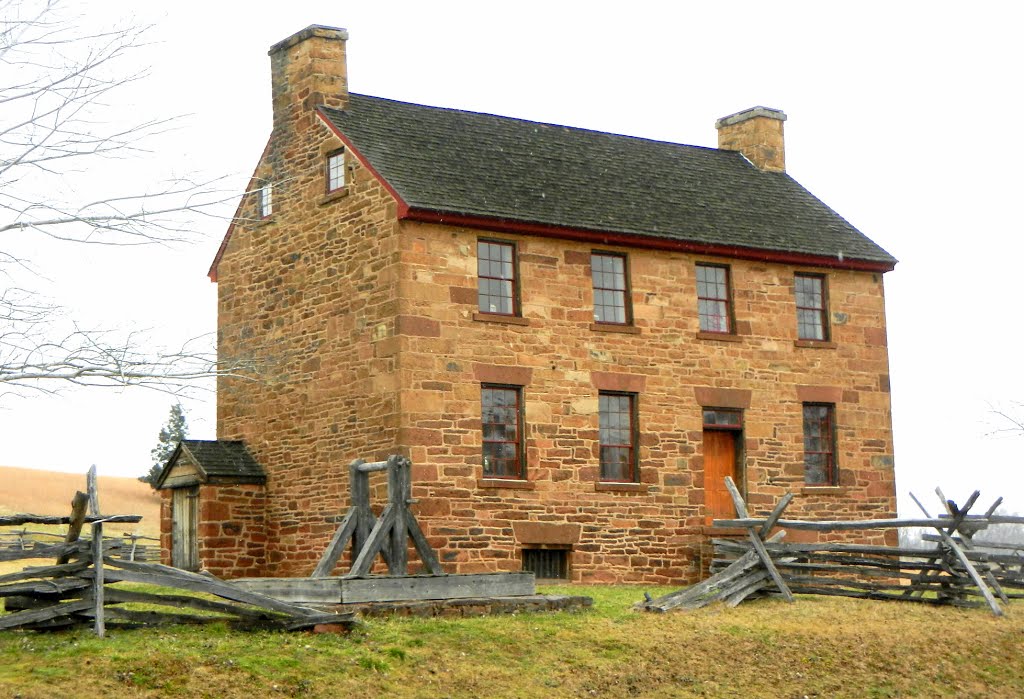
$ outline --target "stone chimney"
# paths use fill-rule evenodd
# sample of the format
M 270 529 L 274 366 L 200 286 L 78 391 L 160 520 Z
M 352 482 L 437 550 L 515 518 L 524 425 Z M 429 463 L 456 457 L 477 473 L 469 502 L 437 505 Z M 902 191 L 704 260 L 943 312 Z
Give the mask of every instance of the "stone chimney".
M 275 128 L 287 121 L 295 119 L 321 105 L 343 108 L 347 105 L 348 95 L 346 53 L 347 29 L 311 25 L 272 46 L 268 53 L 271 59 L 273 110 Z
M 718 132 L 718 148 L 722 150 L 738 151 L 761 170 L 773 172 L 785 172 L 785 158 L 783 122 L 787 119 L 786 114 L 780 110 L 758 106 L 718 119 L 715 125 Z

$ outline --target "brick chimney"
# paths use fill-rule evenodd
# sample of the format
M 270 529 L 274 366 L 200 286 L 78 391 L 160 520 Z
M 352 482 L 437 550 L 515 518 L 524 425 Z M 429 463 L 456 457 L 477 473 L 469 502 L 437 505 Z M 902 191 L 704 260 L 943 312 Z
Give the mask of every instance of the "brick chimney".
M 346 43 L 348 36 L 346 29 L 312 25 L 271 46 L 268 54 L 271 59 L 273 108 L 275 128 L 287 121 L 296 118 L 320 105 L 343 108 L 347 105 L 348 92 L 346 60 Z
M 787 118 L 786 114 L 780 110 L 758 106 L 718 119 L 715 125 L 718 132 L 718 148 L 722 150 L 738 151 L 761 170 L 773 172 L 785 172 L 785 156 L 783 123 Z

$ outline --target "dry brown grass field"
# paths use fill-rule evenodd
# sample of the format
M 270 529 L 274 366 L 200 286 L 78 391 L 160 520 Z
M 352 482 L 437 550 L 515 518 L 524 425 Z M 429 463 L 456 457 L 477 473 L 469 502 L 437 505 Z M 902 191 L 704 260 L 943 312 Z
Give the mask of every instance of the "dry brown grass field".
M 0 515 L 24 513 L 61 516 L 70 514 L 70 503 L 77 490 L 86 491 L 86 473 L 78 474 L 0 466 Z M 101 513 L 106 514 L 138 514 L 144 517 L 139 524 L 109 525 L 104 530 L 111 535 L 130 533 L 153 537 L 159 536 L 159 516 L 160 498 L 148 485 L 133 478 L 101 476 L 97 479 Z M 67 531 L 65 526 L 25 525 L 24 530 L 62 534 Z M 0 562 L 0 574 L 19 569 L 28 562 Z M 23 529 L 23 527 L 0 527 L 0 532 Z M 156 542 L 145 542 L 152 545 Z

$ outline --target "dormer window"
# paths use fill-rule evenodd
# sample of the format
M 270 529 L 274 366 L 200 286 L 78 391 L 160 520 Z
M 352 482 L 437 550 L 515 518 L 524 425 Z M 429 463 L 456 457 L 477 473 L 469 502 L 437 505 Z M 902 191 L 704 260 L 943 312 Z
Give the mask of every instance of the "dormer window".
M 258 207 L 260 218 L 268 218 L 273 212 L 273 199 L 272 184 L 269 183 L 264 185 L 257 191 L 258 203 Z
M 326 172 L 328 193 L 334 192 L 344 187 L 346 183 L 345 176 L 345 154 L 344 149 L 341 149 L 327 156 Z

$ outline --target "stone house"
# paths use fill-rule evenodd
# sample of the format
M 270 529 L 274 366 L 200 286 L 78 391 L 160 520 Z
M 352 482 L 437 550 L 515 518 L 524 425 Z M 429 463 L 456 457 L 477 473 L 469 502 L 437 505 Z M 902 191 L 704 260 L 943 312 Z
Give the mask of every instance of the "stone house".
M 209 274 L 219 287 L 219 350 L 222 356 L 259 362 L 260 381 L 223 378 L 218 385 L 218 436 L 243 478 L 223 468 L 214 479 L 201 466 L 213 448 L 186 447 L 165 469 L 164 548 L 166 557 L 192 518 L 191 560 L 219 575 L 308 576 L 347 506 L 348 462 L 400 453 L 411 457 L 416 515 L 449 572 L 534 570 L 545 576 L 588 582 L 678 583 L 698 577 L 712 517 L 734 515 L 722 479 L 733 475 L 753 509 L 767 509 L 787 490 L 799 493 L 786 516 L 829 519 L 895 516 L 895 496 L 883 277 L 897 261 L 785 174 L 782 111 L 758 107 L 718 120 L 719 149 L 696 147 L 350 94 L 346 88 L 346 31 L 314 25 L 271 47 L 274 129 Z M 175 515 L 174 493 L 186 487 L 195 501 Z

